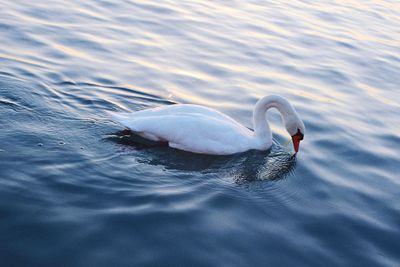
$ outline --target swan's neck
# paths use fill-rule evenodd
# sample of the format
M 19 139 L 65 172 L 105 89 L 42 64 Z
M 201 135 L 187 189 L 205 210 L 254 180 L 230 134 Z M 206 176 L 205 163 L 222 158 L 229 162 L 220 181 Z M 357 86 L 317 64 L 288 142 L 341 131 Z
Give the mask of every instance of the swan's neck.
M 276 108 L 280 113 L 284 122 L 288 116 L 292 113 L 293 108 L 287 100 L 282 97 L 275 95 L 271 95 L 262 98 L 257 102 L 253 114 L 253 123 L 254 127 L 255 137 L 260 140 L 272 140 L 272 134 L 268 122 L 266 118 L 266 113 L 268 109 L 272 108 Z

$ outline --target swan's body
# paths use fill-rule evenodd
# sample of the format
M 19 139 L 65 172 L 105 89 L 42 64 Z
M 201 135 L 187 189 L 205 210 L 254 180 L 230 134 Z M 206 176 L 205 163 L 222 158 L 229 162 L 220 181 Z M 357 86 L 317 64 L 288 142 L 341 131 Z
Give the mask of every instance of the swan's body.
M 169 146 L 175 148 L 196 153 L 220 155 L 227 155 L 242 152 L 253 149 L 262 150 L 266 150 L 270 148 L 272 144 L 272 134 L 265 116 L 268 109 L 274 107 L 279 110 L 285 123 L 288 132 L 293 136 L 300 130 L 300 134 L 304 134 L 304 126 L 294 109 L 287 100 L 279 96 L 272 96 L 263 97 L 257 103 L 253 114 L 254 132 L 248 129 L 230 117 L 216 110 L 198 105 L 184 104 L 178 104 L 160 107 L 129 113 L 111 113 L 112 119 L 117 122 L 128 128 L 137 134 L 149 140 L 163 142 L 168 142 Z

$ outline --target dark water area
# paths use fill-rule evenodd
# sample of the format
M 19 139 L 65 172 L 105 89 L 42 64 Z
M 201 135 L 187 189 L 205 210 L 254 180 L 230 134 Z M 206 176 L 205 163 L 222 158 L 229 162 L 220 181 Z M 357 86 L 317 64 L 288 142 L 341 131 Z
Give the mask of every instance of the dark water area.
M 400 266 L 400 3 L 396 1 L 281 2 L 277 1 L 82 1 L 0 1 L 0 266 Z M 291 147 L 283 145 L 289 137 L 282 126 L 277 111 L 268 115 L 274 134 L 274 145 L 270 151 L 252 151 L 230 156 L 199 155 L 151 144 L 143 145 L 132 135 L 108 118 L 105 111 L 131 111 L 176 103 L 195 103 L 218 109 L 250 128 L 253 106 L 258 99 L 268 94 L 279 94 L 290 100 L 304 121 L 307 131 L 298 155 L 293 157 Z

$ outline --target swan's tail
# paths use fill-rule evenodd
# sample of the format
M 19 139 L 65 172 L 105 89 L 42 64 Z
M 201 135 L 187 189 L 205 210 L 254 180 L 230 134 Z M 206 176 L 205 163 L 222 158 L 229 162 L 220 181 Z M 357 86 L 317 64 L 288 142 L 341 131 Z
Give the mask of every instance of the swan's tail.
M 153 134 L 149 132 L 145 132 L 138 129 L 138 126 L 132 118 L 132 113 L 119 113 L 107 111 L 105 111 L 110 119 L 129 129 L 129 130 L 142 137 L 149 140 L 157 142 L 167 142 L 166 140 Z
M 107 115 L 111 120 L 120 124 L 123 126 L 128 127 L 127 122 L 130 113 L 124 113 L 108 111 L 105 111 Z

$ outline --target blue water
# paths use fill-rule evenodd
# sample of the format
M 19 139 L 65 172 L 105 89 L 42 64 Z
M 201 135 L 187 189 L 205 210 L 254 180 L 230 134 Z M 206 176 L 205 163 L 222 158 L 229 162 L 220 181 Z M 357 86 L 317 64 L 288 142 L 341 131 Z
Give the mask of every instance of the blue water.
M 0 266 L 400 266 L 400 3 L 396 1 L 158 1 L 65 1 L 0 1 Z M 305 122 L 307 133 L 296 158 L 291 157 L 291 148 L 283 145 L 289 137 L 281 125 L 278 112 L 269 113 L 275 144 L 270 152 L 250 152 L 227 157 L 213 157 L 182 152 L 166 147 L 140 146 L 116 124 L 107 118 L 105 111 L 130 111 L 175 103 L 195 103 L 218 109 L 251 128 L 252 107 L 259 98 L 269 94 L 279 94 L 289 99 Z

